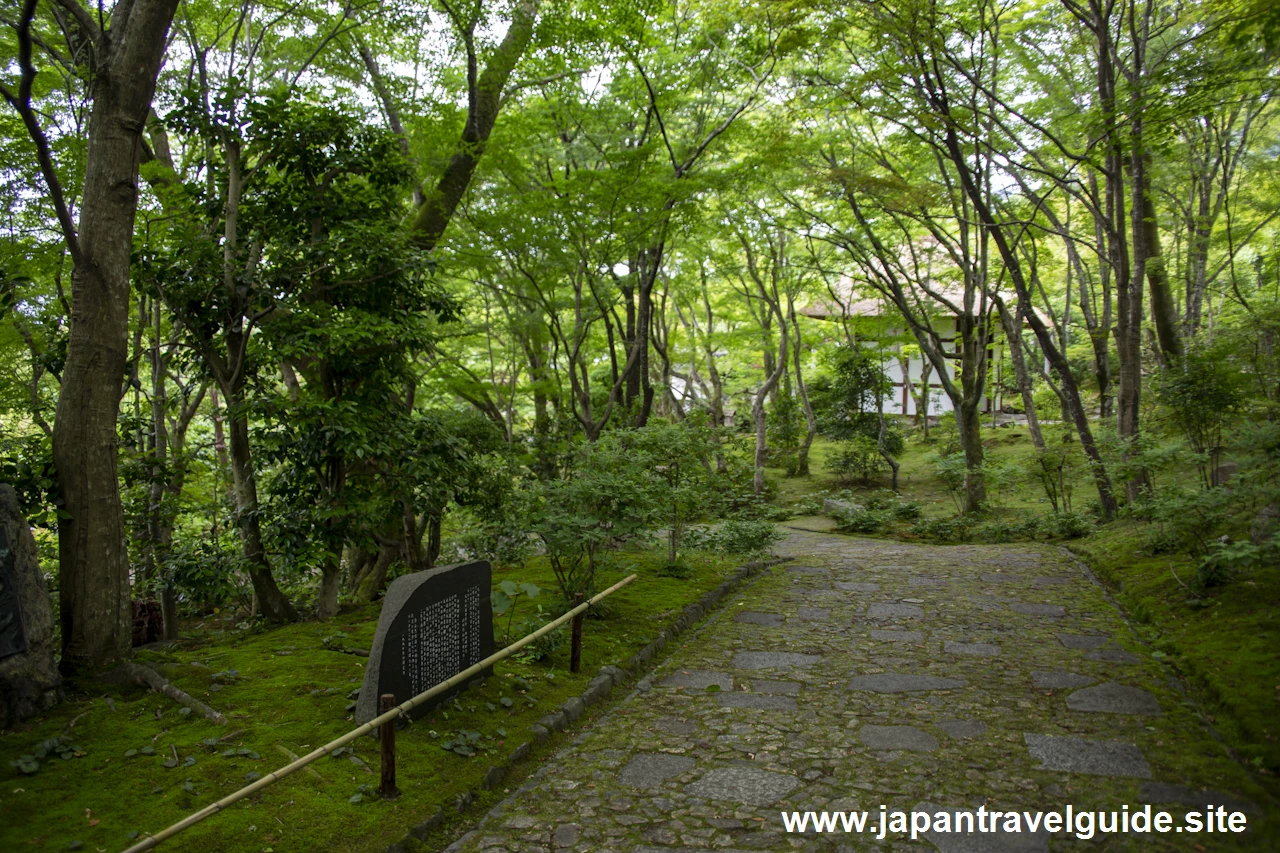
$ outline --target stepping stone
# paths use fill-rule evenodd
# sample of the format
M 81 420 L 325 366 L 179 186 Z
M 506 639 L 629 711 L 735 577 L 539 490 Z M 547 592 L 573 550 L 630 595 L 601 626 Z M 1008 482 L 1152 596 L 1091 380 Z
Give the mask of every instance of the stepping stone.
M 1036 769 L 1041 769 L 1102 776 L 1150 778 L 1152 770 L 1138 747 L 1127 743 L 1095 741 L 1080 738 L 1051 736 L 1026 733 L 1024 739 L 1032 758 L 1042 762 Z
M 838 582 L 834 585 L 842 590 L 852 592 L 863 592 L 867 593 L 878 592 L 880 589 L 880 585 L 876 583 L 850 582 Z
M 784 617 L 780 614 L 771 613 L 753 612 L 748 611 L 735 613 L 734 621 L 738 623 L 751 624 L 768 627 L 781 627 L 784 623 Z
M 1077 711 L 1157 716 L 1162 714 L 1158 700 L 1149 692 L 1134 687 L 1108 682 L 1097 686 L 1077 691 L 1069 695 L 1066 700 L 1068 708 Z
M 1122 649 L 1103 649 L 1089 653 L 1086 657 L 1091 660 L 1125 664 L 1136 664 L 1142 662 L 1142 658 L 1132 653 Z
M 762 669 L 789 669 L 811 665 L 822 660 L 820 655 L 785 652 L 740 652 L 733 657 L 731 664 L 734 668 L 755 670 Z
M 1109 635 L 1079 635 L 1058 633 L 1057 637 L 1064 647 L 1072 649 L 1087 650 L 1097 649 L 1106 644 L 1111 639 Z
M 998 583 L 1017 582 L 1023 579 L 1015 575 L 1003 573 L 983 573 L 978 576 L 982 581 L 990 583 Z
M 872 660 L 876 664 L 887 669 L 911 665 L 915 663 L 914 659 L 910 658 L 890 657 L 873 656 Z
M 1003 818 L 991 832 L 981 832 L 978 814 L 971 809 L 945 807 L 927 803 L 918 803 L 913 810 L 917 812 L 926 812 L 935 817 L 930 829 L 921 833 L 940 853 L 1049 853 L 1048 840 L 1052 836 L 1042 827 L 1032 834 L 1023 822 L 1022 832 L 1008 833 L 1003 831 Z M 943 812 L 949 815 L 951 832 L 934 831 L 932 827 L 938 825 L 938 815 Z M 974 827 L 972 833 L 966 831 L 970 826 Z
M 558 825 L 552 836 L 553 843 L 556 848 L 567 848 L 576 845 L 580 839 L 581 835 L 581 827 L 576 824 L 571 823 Z
M 1060 618 L 1066 616 L 1066 610 L 1064 606 L 1055 605 L 1028 603 L 1012 603 L 1009 606 L 1012 611 L 1026 615 L 1047 617 L 1054 618 Z
M 802 687 L 801 683 L 796 682 L 768 680 L 761 679 L 751 681 L 751 688 L 753 692 L 758 693 L 773 694 L 798 695 Z
M 1036 671 L 1031 673 L 1031 679 L 1034 687 L 1041 689 L 1067 689 L 1085 687 L 1095 683 L 1096 679 L 1091 677 L 1063 671 Z
M 929 577 L 913 577 L 908 579 L 908 585 L 912 587 L 943 587 L 949 585 L 949 580 L 943 578 Z
M 679 671 L 660 682 L 660 686 L 704 690 L 711 685 L 717 685 L 721 691 L 728 692 L 733 690 L 733 677 L 731 673 L 697 670 Z
M 1154 782 L 1146 782 L 1140 787 L 1139 800 L 1144 803 L 1161 804 L 1177 804 L 1193 808 L 1200 809 L 1210 806 L 1215 808 L 1220 805 L 1230 811 L 1240 811 L 1249 814 L 1260 814 L 1261 810 L 1253 803 L 1230 794 L 1211 790 L 1196 790 L 1189 787 L 1174 784 Z
M 936 726 L 950 736 L 956 738 L 975 738 L 984 734 L 987 730 L 987 725 L 981 721 L 973 720 L 953 720 L 940 720 Z
M 788 696 L 766 695 L 742 693 L 717 694 L 721 707 L 740 708 L 748 708 L 766 710 L 797 710 L 796 700 Z
M 1069 585 L 1071 581 L 1067 578 L 1055 577 L 1037 577 L 1032 580 L 1033 587 L 1044 589 L 1045 588 Z
M 872 749 L 885 750 L 903 750 L 933 752 L 939 748 L 939 742 L 931 735 L 919 729 L 909 726 L 890 726 L 864 725 L 859 731 L 859 737 L 864 744 Z
M 992 657 L 1001 655 L 1002 649 L 1000 645 L 984 643 L 966 643 L 947 641 L 943 649 L 948 653 L 959 655 Z
M 641 788 L 656 788 L 669 779 L 692 770 L 696 764 L 692 757 L 659 753 L 642 753 L 633 757 L 619 772 L 618 779 L 621 784 Z
M 670 717 L 664 717 L 655 721 L 654 726 L 655 728 L 673 735 L 684 736 L 690 735 L 697 731 L 697 725 L 687 720 Z
M 780 800 L 800 785 L 800 781 L 792 776 L 747 766 L 731 766 L 712 769 L 700 779 L 685 787 L 685 793 L 696 797 L 760 807 L 769 805 Z
M 887 603 L 872 603 L 867 610 L 867 617 L 894 617 L 921 618 L 925 615 L 922 607 L 909 604 Z
M 932 676 L 883 673 L 854 678 L 849 685 L 850 690 L 880 693 L 918 692 L 961 688 L 967 686 L 966 682 L 953 679 Z
M 925 633 L 918 631 L 905 631 L 891 630 L 871 629 L 870 634 L 872 639 L 893 642 L 902 642 L 918 644 L 925 642 Z
M 805 621 L 828 621 L 830 617 L 830 611 L 828 608 L 808 607 L 800 607 L 798 610 L 798 619 Z
M 808 566 L 791 565 L 786 568 L 790 572 L 801 574 L 822 575 L 827 574 L 827 569 L 818 567 Z

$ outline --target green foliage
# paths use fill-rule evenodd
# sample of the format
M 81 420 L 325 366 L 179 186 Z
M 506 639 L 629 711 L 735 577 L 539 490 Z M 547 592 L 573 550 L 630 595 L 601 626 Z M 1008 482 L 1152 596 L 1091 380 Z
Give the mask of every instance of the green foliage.
M 709 530 L 690 529 L 687 534 L 687 544 L 691 548 L 728 554 L 758 556 L 765 554 L 772 545 L 783 538 L 783 534 L 770 521 L 736 518 L 729 518 Z
M 55 757 L 65 761 L 69 761 L 78 757 L 83 757 L 86 753 L 65 737 L 55 737 L 41 742 L 29 753 L 19 755 L 17 759 L 9 762 L 9 765 L 25 775 L 33 775 L 39 771 L 41 761 Z
M 840 481 L 847 484 L 857 479 L 866 482 L 875 474 L 887 468 L 887 463 L 881 455 L 875 439 L 858 433 L 839 443 L 836 450 L 828 457 L 827 469 Z
M 855 506 L 849 509 L 840 511 L 836 514 L 840 529 L 852 532 L 863 533 L 874 533 L 880 531 L 888 519 L 889 515 L 886 511 Z
M 1183 434 L 1194 451 L 1202 457 L 1199 465 L 1202 481 L 1206 487 L 1215 485 L 1212 478 L 1221 460 L 1227 426 L 1243 402 L 1243 376 L 1228 352 L 1221 347 L 1196 346 L 1192 345 L 1179 363 L 1167 366 L 1156 375 L 1153 386 L 1165 419 Z

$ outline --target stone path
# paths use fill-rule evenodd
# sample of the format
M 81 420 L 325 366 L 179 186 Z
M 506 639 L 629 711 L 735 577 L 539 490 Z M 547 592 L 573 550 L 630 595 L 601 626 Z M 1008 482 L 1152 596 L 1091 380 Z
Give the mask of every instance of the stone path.
M 688 853 L 697 849 L 842 851 L 871 850 L 1011 851 L 1016 850 L 1272 850 L 1276 841 L 1254 831 L 1243 835 L 1118 835 L 1084 841 L 1058 833 L 970 836 L 930 834 L 913 843 L 900 833 L 785 833 L 780 811 L 867 810 L 877 824 L 880 808 L 1019 809 L 1140 809 L 1145 802 L 1173 813 L 1178 824 L 1189 806 L 1224 803 L 1258 817 L 1262 795 L 1213 738 L 1159 663 L 1133 637 L 1120 614 L 1080 566 L 1057 548 L 1045 546 L 925 546 L 794 531 L 778 550 L 794 559 L 731 598 L 627 698 L 557 755 L 451 848 L 449 853 L 610 853 Z

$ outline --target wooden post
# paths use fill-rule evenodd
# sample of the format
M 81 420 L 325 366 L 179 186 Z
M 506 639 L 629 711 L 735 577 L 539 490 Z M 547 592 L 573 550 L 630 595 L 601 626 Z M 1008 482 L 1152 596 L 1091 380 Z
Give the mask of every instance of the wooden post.
M 580 670 L 583 622 L 583 613 L 578 613 L 573 618 L 571 632 L 571 652 L 570 671 L 577 674 Z M 574 602 L 575 607 L 581 604 L 583 597 L 583 593 L 575 593 Z
M 396 717 L 382 723 L 381 732 L 381 785 L 380 794 L 383 799 L 395 799 L 400 795 L 395 782 L 395 760 L 396 754 L 395 737 Z M 382 694 L 380 698 L 380 713 L 384 714 L 394 709 L 396 705 L 394 694 Z

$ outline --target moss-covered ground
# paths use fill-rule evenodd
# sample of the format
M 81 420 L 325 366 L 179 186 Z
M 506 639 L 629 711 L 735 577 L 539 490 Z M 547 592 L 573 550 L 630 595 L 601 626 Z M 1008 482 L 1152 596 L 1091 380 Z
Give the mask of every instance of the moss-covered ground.
M 46 716 L 0 736 L 0 851 L 123 850 L 138 833 L 155 832 L 354 727 L 349 695 L 361 685 L 366 658 L 327 649 L 326 644 L 368 649 L 376 627 L 379 605 L 347 609 L 331 621 L 241 629 L 212 620 L 193 627 L 175 647 L 140 652 L 137 658 L 167 676 L 175 685 L 228 715 L 231 724 L 219 727 L 156 693 L 89 682 L 71 684 L 69 699 Z M 635 570 L 641 578 L 611 597 L 599 617 L 586 620 L 581 673 L 568 672 L 568 636 L 546 660 L 502 662 L 490 678 L 398 733 L 398 801 L 378 798 L 378 744 L 372 737 L 358 741 L 350 753 L 327 757 L 187 831 L 165 847 L 185 851 L 378 851 L 442 807 L 447 818 L 442 837 L 461 816 L 453 804 L 466 791 L 480 791 L 485 773 L 529 737 L 529 726 L 569 697 L 581 693 L 600 666 L 625 660 L 673 620 L 676 611 L 722 581 L 741 561 L 715 555 L 691 554 L 688 578 L 664 576 L 661 551 L 619 553 L 597 579 L 601 589 Z M 51 738 L 63 738 L 79 749 L 72 758 L 47 758 L 32 776 L 8 765 Z M 554 580 L 546 566 L 536 559 L 520 569 L 495 572 L 495 585 L 505 579 L 535 582 L 549 592 L 531 603 L 550 602 Z M 479 732 L 476 756 L 464 757 L 441 746 L 458 731 Z M 477 808 L 503 796 L 502 788 L 479 794 Z M 523 767 L 537 766 L 539 749 Z

